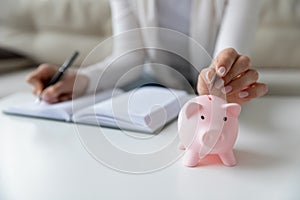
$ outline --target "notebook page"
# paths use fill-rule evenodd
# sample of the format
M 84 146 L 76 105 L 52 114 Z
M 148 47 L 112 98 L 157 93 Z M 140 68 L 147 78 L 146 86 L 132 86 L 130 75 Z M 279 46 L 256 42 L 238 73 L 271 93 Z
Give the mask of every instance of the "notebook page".
M 126 129 L 150 132 L 153 132 L 157 129 L 176 117 L 181 107 L 188 99 L 188 94 L 184 91 L 169 89 L 161 87 L 153 87 L 148 86 L 146 87 L 141 87 L 118 96 L 82 110 L 75 114 L 73 117 L 75 117 L 74 121 L 84 123 L 99 125 L 109 126 Z
M 84 96 L 76 99 L 59 103 L 53 104 L 48 104 L 44 102 L 38 103 L 32 102 L 28 102 L 18 105 L 13 106 L 6 109 L 4 109 L 4 113 L 36 117 L 43 118 L 53 119 L 58 120 L 71 121 L 73 113 L 90 105 L 96 104 L 94 102 L 99 102 L 111 97 L 113 95 L 118 95 L 122 93 L 122 90 L 118 89 L 109 90 L 97 93 L 98 94 Z

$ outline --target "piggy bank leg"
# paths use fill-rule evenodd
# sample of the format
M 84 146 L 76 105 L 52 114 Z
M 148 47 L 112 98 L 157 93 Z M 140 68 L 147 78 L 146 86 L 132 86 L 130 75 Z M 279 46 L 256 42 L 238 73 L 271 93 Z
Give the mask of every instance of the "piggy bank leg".
M 186 151 L 184 156 L 183 159 L 183 164 L 188 167 L 193 167 L 197 166 L 197 165 L 199 161 L 199 154 L 195 151 L 190 149 Z
M 224 165 L 228 166 L 232 166 L 236 165 L 237 162 L 236 161 L 234 154 L 232 150 L 229 151 L 224 153 L 219 154 L 219 156 Z

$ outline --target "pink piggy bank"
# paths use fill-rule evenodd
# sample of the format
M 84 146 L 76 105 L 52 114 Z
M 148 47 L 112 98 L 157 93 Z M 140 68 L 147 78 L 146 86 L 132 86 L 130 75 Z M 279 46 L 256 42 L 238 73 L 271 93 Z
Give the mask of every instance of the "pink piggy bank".
M 192 167 L 197 165 L 199 161 L 209 154 L 217 154 L 220 158 L 223 164 L 227 166 L 233 166 L 237 163 L 233 152 L 233 148 L 238 134 L 238 117 L 241 110 L 241 105 L 234 103 L 228 103 L 221 98 L 211 95 L 202 95 L 189 100 L 182 108 L 178 117 L 178 129 L 180 141 L 181 142 L 180 147 L 186 150 L 183 159 L 183 163 L 185 166 Z

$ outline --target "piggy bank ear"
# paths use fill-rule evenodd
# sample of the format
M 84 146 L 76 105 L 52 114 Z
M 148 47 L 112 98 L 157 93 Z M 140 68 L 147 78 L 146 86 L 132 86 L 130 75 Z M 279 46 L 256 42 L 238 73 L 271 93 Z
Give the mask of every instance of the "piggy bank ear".
M 189 104 L 186 109 L 185 112 L 187 119 L 189 119 L 190 118 L 202 109 L 202 105 L 194 102 L 193 102 Z
M 227 103 L 229 104 L 225 104 L 221 107 L 225 108 L 227 115 L 234 117 L 238 117 L 241 111 L 241 106 L 239 104 L 233 103 Z
M 191 144 L 194 139 L 195 135 L 197 133 L 199 126 L 198 128 L 198 123 L 199 119 L 196 117 L 192 117 L 198 114 L 197 113 L 202 107 L 198 102 L 199 97 L 195 97 L 186 103 L 181 110 L 178 117 L 178 132 L 180 140 L 182 145 L 186 148 L 191 145 Z

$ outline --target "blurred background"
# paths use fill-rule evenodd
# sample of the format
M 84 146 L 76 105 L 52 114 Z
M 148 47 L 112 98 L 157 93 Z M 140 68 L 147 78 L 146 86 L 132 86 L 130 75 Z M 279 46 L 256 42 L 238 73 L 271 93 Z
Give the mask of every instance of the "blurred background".
M 0 0 L 0 98 L 18 91 L 30 91 L 30 86 L 25 83 L 25 78 L 38 64 L 46 62 L 60 65 L 77 48 L 81 53 L 80 57 L 75 63 L 78 67 L 83 60 L 93 48 L 107 38 L 111 36 L 111 18 L 109 4 L 109 0 Z M 263 0 L 263 7 L 260 15 L 260 19 L 253 50 L 250 56 L 252 60 L 252 64 L 261 74 L 261 81 L 266 82 L 269 86 L 269 91 L 268 95 L 300 95 L 300 0 Z M 103 53 L 97 60 L 103 59 L 111 51 L 111 47 L 107 47 L 107 51 Z

